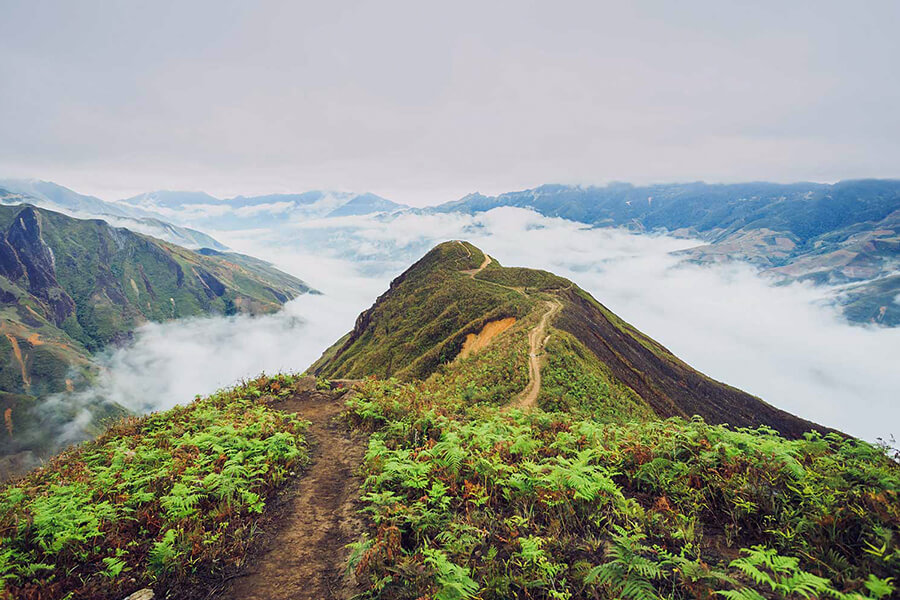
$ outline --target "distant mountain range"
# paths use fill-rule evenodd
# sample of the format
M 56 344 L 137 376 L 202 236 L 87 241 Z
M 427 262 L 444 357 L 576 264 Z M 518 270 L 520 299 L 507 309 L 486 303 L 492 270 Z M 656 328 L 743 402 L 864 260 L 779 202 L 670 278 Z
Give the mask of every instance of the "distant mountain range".
M 370 193 L 357 194 L 348 192 L 312 191 L 295 194 L 275 194 L 218 198 L 201 191 L 154 191 L 113 202 L 82 194 L 51 182 L 29 179 L 0 179 L 0 205 L 31 204 L 80 218 L 101 218 L 113 225 L 123 227 L 192 249 L 207 248 L 226 250 L 225 246 L 211 236 L 196 229 L 228 230 L 278 226 L 288 214 L 294 218 L 324 218 L 358 216 L 404 210 L 408 207 Z
M 203 192 L 155 191 L 110 203 L 51 183 L 29 180 L 0 180 L 0 204 L 27 201 L 78 216 L 93 216 L 190 248 L 224 249 L 223 245 L 199 230 L 221 231 L 281 227 L 286 220 L 302 220 L 382 214 L 384 219 L 409 211 L 428 214 L 453 213 L 476 214 L 500 207 L 517 207 L 598 227 L 621 227 L 637 232 L 663 233 L 701 240 L 704 244 L 683 252 L 686 259 L 700 263 L 744 260 L 785 282 L 806 281 L 825 286 L 851 322 L 900 326 L 900 180 L 858 180 L 828 184 L 806 183 L 785 184 L 763 183 L 721 184 L 692 183 L 637 186 L 620 182 L 601 187 L 551 185 L 493 196 L 474 194 L 435 207 L 413 209 L 373 194 L 323 191 L 217 198 Z
M 328 191 L 313 191 L 296 194 L 274 194 L 248 197 L 240 196 L 224 199 L 217 198 L 203 192 L 155 191 L 122 200 L 118 204 L 164 215 L 168 219 L 180 223 L 189 223 L 196 227 L 215 229 L 244 229 L 277 225 L 283 222 L 286 216 L 293 218 L 327 218 L 365 215 L 403 210 L 410 208 L 370 193 L 359 194 Z
M 708 243 L 685 252 L 690 259 L 702 263 L 732 260 L 745 260 L 787 281 L 800 280 L 839 287 L 837 298 L 849 320 L 895 326 L 900 325 L 900 180 L 860 180 L 826 184 L 805 183 L 789 184 L 757 183 L 718 185 L 699 183 L 641 186 L 614 183 L 604 187 L 550 185 L 493 196 L 475 194 L 425 210 L 429 212 L 474 214 L 505 206 L 527 208 L 549 217 L 559 217 L 599 227 L 623 227 L 640 232 L 659 232 L 700 239 Z
M 104 201 L 96 197 L 83 195 L 51 182 L 35 180 L 11 179 L 2 179 L 0 183 L 0 205 L 14 205 L 26 203 L 56 211 L 78 218 L 101 218 L 113 225 L 123 227 L 192 249 L 207 247 L 222 250 L 227 249 L 224 245 L 205 233 L 170 223 L 157 213 L 118 203 Z

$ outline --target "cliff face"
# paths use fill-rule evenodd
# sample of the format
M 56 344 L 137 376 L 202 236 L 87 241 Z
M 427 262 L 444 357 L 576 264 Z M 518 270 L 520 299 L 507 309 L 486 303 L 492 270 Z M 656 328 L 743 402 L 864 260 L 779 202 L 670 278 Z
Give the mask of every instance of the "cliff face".
M 42 238 L 42 216 L 33 206 L 22 208 L 4 234 L 0 246 L 0 274 L 12 282 L 24 288 L 44 305 L 46 317 L 58 326 L 75 313 L 76 303 L 57 281 L 55 257 L 53 251 Z

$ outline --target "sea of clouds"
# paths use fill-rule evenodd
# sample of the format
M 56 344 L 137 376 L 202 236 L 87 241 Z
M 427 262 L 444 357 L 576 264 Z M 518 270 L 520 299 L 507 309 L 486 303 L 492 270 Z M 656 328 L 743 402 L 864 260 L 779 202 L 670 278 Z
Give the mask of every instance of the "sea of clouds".
M 82 393 L 81 398 L 110 400 L 138 413 L 164 409 L 262 372 L 303 371 L 323 350 L 351 328 L 357 313 L 371 305 L 392 279 L 435 244 L 450 239 L 468 239 L 505 265 L 544 268 L 573 280 L 617 314 L 657 340 L 688 363 L 712 377 L 748 391 L 785 410 L 869 440 L 900 433 L 900 405 L 896 402 L 900 381 L 896 360 L 900 330 L 849 325 L 825 299 L 823 290 L 804 284 L 780 285 L 743 262 L 702 266 L 684 261 L 676 252 L 697 245 L 698 241 L 612 229 L 595 229 L 566 220 L 543 217 L 529 210 L 502 207 L 480 215 L 430 214 L 287 220 L 276 229 L 209 232 L 235 250 L 266 259 L 323 292 L 323 296 L 305 295 L 291 302 L 277 315 L 203 318 L 142 326 L 131 345 L 111 352 L 102 359 L 104 370 L 96 388 Z

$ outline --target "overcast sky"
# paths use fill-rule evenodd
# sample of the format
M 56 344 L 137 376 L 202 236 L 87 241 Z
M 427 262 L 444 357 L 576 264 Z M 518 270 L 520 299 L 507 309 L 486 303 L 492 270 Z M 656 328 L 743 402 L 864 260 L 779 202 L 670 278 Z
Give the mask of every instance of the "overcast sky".
M 799 180 L 832 181 L 847 177 L 900 177 L 900 2 L 541 2 L 223 2 L 41 2 L 0 0 L 0 176 L 48 179 L 111 200 L 154 189 L 201 189 L 219 195 L 334 189 L 373 192 L 417 206 L 452 199 L 472 191 L 495 193 L 549 182 Z

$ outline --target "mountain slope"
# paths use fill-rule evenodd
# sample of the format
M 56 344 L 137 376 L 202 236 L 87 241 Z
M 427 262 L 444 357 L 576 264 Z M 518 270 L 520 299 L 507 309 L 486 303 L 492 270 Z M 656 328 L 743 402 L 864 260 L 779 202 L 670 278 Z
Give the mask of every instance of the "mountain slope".
M 80 409 L 59 403 L 52 409 L 38 409 L 34 399 L 61 392 L 85 388 L 95 373 L 93 353 L 127 340 L 135 328 L 146 322 L 212 314 L 269 313 L 300 294 L 314 291 L 301 281 L 251 257 L 207 250 L 205 255 L 96 220 L 78 220 L 58 213 L 26 205 L 0 208 L 0 355 L 0 411 L 6 414 L 8 434 L 0 439 L 0 456 L 29 450 L 43 451 L 59 442 L 63 426 L 77 418 Z M 108 408 L 100 407 L 89 421 L 108 415 Z
M 603 187 L 583 187 L 552 185 L 490 197 L 476 194 L 429 209 L 438 212 L 462 212 L 472 214 L 503 206 L 530 208 L 546 216 L 560 217 L 601 227 L 625 227 L 638 231 L 664 230 L 673 234 L 696 237 L 709 243 L 684 253 L 699 263 L 733 259 L 746 260 L 782 277 L 832 285 L 863 282 L 892 275 L 900 270 L 900 180 L 863 180 L 840 182 L 832 185 L 807 183 L 787 184 L 757 183 L 714 185 L 701 183 L 637 186 L 616 183 Z M 882 283 L 878 293 L 867 295 L 868 303 L 855 303 L 844 311 L 852 321 L 891 324 L 900 321 L 900 304 L 884 301 L 885 285 L 900 295 L 900 289 L 894 281 Z M 842 302 L 847 305 L 866 293 L 862 291 Z
M 33 307 L 41 318 L 61 329 L 92 350 L 119 339 L 138 324 L 150 320 L 158 321 L 210 313 L 261 313 L 275 311 L 284 301 L 311 290 L 301 281 L 281 273 L 277 282 L 273 280 L 274 270 L 260 261 L 254 264 L 247 256 L 231 261 L 228 254 L 203 255 L 123 229 L 111 227 L 101 220 L 80 220 L 30 206 L 18 207 L 0 207 L 0 230 L 5 232 L 0 249 L 0 273 L 8 284 L 18 289 L 4 304 L 22 303 Z
M 438 246 L 391 283 L 390 289 L 357 319 L 354 329 L 327 352 L 309 370 L 322 377 L 360 378 L 368 375 L 422 380 L 452 361 L 462 350 L 468 336 L 477 335 L 489 324 L 516 318 L 520 326 L 545 314 L 547 302 L 561 304 L 550 323 L 551 331 L 566 332 L 569 347 L 558 350 L 576 357 L 577 369 L 602 375 L 608 385 L 635 399 L 660 418 L 701 416 L 709 422 L 753 427 L 765 424 L 792 438 L 811 430 L 826 429 L 773 407 L 751 395 L 711 379 L 691 368 L 649 337 L 622 321 L 572 282 L 543 271 L 503 267 L 466 242 L 448 242 Z

